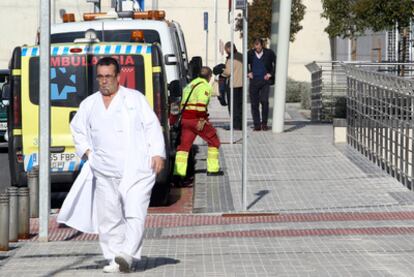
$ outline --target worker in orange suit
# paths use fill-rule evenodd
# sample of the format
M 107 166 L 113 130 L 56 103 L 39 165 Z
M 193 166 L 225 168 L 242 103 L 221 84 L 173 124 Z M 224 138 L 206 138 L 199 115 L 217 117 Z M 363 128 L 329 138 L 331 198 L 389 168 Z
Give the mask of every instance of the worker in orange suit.
M 220 169 L 219 160 L 219 153 L 220 141 L 218 136 L 216 130 L 209 121 L 207 109 L 212 93 L 212 88 L 209 82 L 212 76 L 212 70 L 208 67 L 202 67 L 198 78 L 195 79 L 184 88 L 181 104 L 182 111 L 181 132 L 181 140 L 180 144 L 177 148 L 174 170 L 174 175 L 182 176 L 182 177 L 186 176 L 188 159 L 189 152 L 197 135 L 207 142 L 208 146 L 207 165 L 207 175 L 212 176 L 223 175 L 223 173 Z

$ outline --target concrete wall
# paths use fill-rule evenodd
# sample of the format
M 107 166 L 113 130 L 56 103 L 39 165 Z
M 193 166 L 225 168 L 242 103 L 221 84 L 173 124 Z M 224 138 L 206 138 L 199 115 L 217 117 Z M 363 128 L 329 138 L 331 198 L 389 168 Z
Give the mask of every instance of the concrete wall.
M 214 25 L 214 0 L 158 0 L 158 8 L 167 11 L 167 19 L 172 19 L 180 22 L 185 34 L 189 56 L 201 56 L 204 61 L 206 54 L 206 33 L 203 29 L 203 14 L 206 10 L 209 14 L 208 55 L 208 66 L 215 66 L 215 42 L 223 44 L 230 39 L 230 27 L 228 23 L 227 0 L 217 0 L 218 10 L 217 22 L 218 26 L 218 34 L 216 40 Z M 302 23 L 304 27 L 297 35 L 295 42 L 291 43 L 289 59 L 289 77 L 298 80 L 310 81 L 310 75 L 304 65 L 315 60 L 330 60 L 330 48 L 328 36 L 323 30 L 328 23 L 319 17 L 322 10 L 321 2 L 313 0 L 302 0 L 307 8 L 305 17 Z M 12 51 L 15 46 L 35 43 L 36 33 L 39 25 L 38 12 L 39 0 L 27 0 L 23 1 L 7 0 L 0 0 L 0 36 L 1 40 L 0 47 L 0 68 L 7 68 Z M 68 12 L 74 13 L 78 21 L 84 12 L 93 12 L 93 5 L 83 0 L 52 0 L 51 10 L 52 14 L 52 22 L 60 22 L 59 10 L 64 9 Z M 239 33 L 235 33 L 235 43 L 238 49 L 242 50 L 242 42 Z M 217 63 L 224 62 L 225 56 L 218 45 Z M 110 7 L 111 0 L 102 0 L 103 11 Z M 146 0 L 146 9 L 152 9 L 152 0 Z
M 218 30 L 217 41 L 215 37 L 214 16 L 214 0 L 159 0 L 158 3 L 159 8 L 167 11 L 168 18 L 173 19 L 180 22 L 186 37 L 186 41 L 189 54 L 190 57 L 195 56 L 201 56 L 204 62 L 206 54 L 206 33 L 203 29 L 203 13 L 207 11 L 209 16 L 208 25 L 209 29 L 208 36 L 208 60 L 207 64 L 210 66 L 215 66 L 215 41 L 223 44 L 231 39 L 230 26 L 228 23 L 228 12 L 227 1 L 221 0 L 217 0 L 218 10 L 217 22 L 218 26 Z M 235 33 L 235 42 L 236 46 L 240 51 L 242 48 L 242 43 L 239 33 Z M 217 62 L 219 63 L 225 61 L 225 54 L 220 52 L 220 48 L 218 45 Z M 146 0 L 150 3 L 152 1 Z
M 305 65 L 313 61 L 331 61 L 331 54 L 329 38 L 327 34 L 324 30 L 328 23 L 325 19 L 322 19 L 320 15 L 322 12 L 322 6 L 321 1 L 313 0 L 303 0 L 303 3 L 306 7 L 306 13 L 303 21 L 302 22 L 303 29 L 296 35 L 296 40 L 290 44 L 289 63 L 289 67 L 288 76 L 296 80 L 310 82 L 311 76 L 309 72 L 305 67 Z
M 206 33 L 203 29 L 203 11 L 209 12 L 208 57 L 208 66 L 215 66 L 215 52 L 214 7 L 214 0 L 158 0 L 158 8 L 167 11 L 167 18 L 180 22 L 185 34 L 189 56 L 202 56 L 204 61 L 206 54 Z M 36 33 L 39 26 L 39 6 L 40 0 L 27 0 L 23 1 L 9 0 L 0 0 L 0 36 L 1 40 L 0 47 L 0 68 L 7 68 L 10 57 L 15 46 L 26 44 L 34 44 L 36 39 Z M 59 11 L 64 8 L 67 12 L 74 13 L 77 20 L 81 19 L 83 12 L 93 12 L 93 4 L 85 2 L 87 0 L 52 0 L 51 11 L 51 22 L 61 22 Z M 218 45 L 221 39 L 223 44 L 230 39 L 230 25 L 228 24 L 227 5 L 227 1 L 221 0 L 217 0 L 218 6 L 218 15 L 217 19 L 218 27 L 218 34 L 217 39 Z M 240 50 L 242 45 L 239 33 L 235 33 L 235 40 L 236 45 Z M 104 11 L 111 6 L 111 0 L 102 0 L 102 7 Z M 219 63 L 225 61 L 225 54 L 220 53 L 218 46 L 217 61 Z M 146 0 L 146 9 L 152 9 L 152 0 Z

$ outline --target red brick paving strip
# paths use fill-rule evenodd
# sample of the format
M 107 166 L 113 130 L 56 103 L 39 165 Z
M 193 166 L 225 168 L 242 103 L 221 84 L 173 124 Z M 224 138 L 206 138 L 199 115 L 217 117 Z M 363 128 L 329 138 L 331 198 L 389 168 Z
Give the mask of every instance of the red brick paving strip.
M 395 235 L 414 234 L 414 227 L 378 227 L 374 228 L 349 228 L 327 229 L 298 229 L 276 230 L 254 230 L 238 231 L 218 232 L 194 234 L 174 235 L 161 237 L 164 239 L 179 239 L 214 238 L 241 237 L 296 237 L 319 236 L 335 236 L 358 235 Z
M 265 216 L 258 216 L 224 217 L 220 215 L 161 215 L 151 214 L 147 216 L 146 225 L 147 228 L 169 228 L 191 226 L 225 225 L 230 224 L 276 223 L 281 222 L 317 222 L 340 221 L 367 221 L 414 220 L 414 212 L 383 212 L 361 213 L 319 213 L 297 214 L 285 214 Z M 201 234 L 194 234 L 171 236 L 161 238 L 187 238 L 210 237 L 250 237 L 271 236 L 269 237 L 286 236 L 314 236 L 337 235 L 351 235 L 358 234 L 362 235 L 409 234 L 414 233 L 414 227 L 381 227 L 377 228 L 360 228 L 338 229 L 318 229 L 296 230 L 260 230 L 229 232 L 224 232 Z M 93 240 L 97 239 L 97 235 L 84 234 L 65 226 L 59 226 L 56 221 L 56 214 L 50 218 L 50 240 Z M 31 240 L 37 240 L 38 224 L 38 219 L 31 219 L 31 226 L 30 231 L 32 235 Z

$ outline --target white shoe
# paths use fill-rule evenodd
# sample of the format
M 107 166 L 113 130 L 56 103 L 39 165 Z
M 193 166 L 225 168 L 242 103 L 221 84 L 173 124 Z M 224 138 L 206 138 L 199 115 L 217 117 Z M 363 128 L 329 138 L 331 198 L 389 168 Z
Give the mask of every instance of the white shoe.
M 116 256 L 115 259 L 115 264 L 116 262 L 119 266 L 120 273 L 121 272 L 127 273 L 130 272 L 130 268 L 132 263 L 132 257 L 122 252 Z
M 120 268 L 119 263 L 118 265 L 115 261 L 111 261 L 110 264 L 104 267 L 103 270 L 104 273 L 118 273 L 120 272 Z

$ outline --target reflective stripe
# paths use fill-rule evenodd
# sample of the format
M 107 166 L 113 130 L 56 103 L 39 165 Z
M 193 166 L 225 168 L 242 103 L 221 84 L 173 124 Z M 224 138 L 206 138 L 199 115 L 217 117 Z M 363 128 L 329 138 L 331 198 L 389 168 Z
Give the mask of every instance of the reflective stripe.
M 13 133 L 12 131 L 13 135 L 22 135 L 22 129 L 13 129 Z
M 207 172 L 211 172 L 212 173 L 218 172 L 220 170 L 219 161 L 219 152 L 218 148 L 212 147 L 208 147 L 207 160 Z
M 183 176 L 187 175 L 186 174 L 187 168 L 188 155 L 188 152 L 182 151 L 177 151 L 176 156 L 174 167 L 174 175 Z
M 12 75 L 15 76 L 20 76 L 21 74 L 21 70 L 19 69 L 13 69 L 12 71 Z
M 205 107 L 208 105 L 201 103 L 187 103 L 187 106 L 192 106 L 201 107 Z
M 146 45 L 138 44 L 140 45 L 132 44 L 102 44 L 91 47 L 88 45 L 71 43 L 64 46 L 51 46 L 51 56 L 70 55 L 70 49 L 75 48 L 82 50 L 76 54 L 85 54 L 87 53 L 107 55 L 108 54 L 151 54 L 152 50 L 151 45 Z M 36 45 L 35 47 L 23 47 L 21 54 L 24 57 L 30 57 L 39 56 L 39 49 Z
M 160 73 L 161 71 L 161 67 L 160 66 L 156 66 L 152 68 L 152 72 L 155 73 Z
M 188 111 L 196 111 L 203 112 L 207 111 L 206 107 L 186 107 L 185 110 Z

